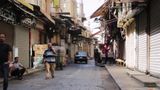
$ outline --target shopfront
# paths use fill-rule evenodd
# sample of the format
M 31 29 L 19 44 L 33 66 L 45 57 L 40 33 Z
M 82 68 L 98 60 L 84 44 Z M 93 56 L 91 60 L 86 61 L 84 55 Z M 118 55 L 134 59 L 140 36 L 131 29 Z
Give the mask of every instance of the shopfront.
M 16 51 L 17 54 L 14 55 L 17 56 L 20 58 L 20 62 L 26 67 L 29 67 L 29 28 L 26 28 L 19 25 L 16 25 L 15 28 L 14 47 Z
M 137 69 L 142 72 L 147 72 L 148 63 L 147 62 L 148 59 L 147 58 L 148 54 L 147 56 L 147 44 L 148 46 L 147 35 L 146 31 L 147 27 L 146 29 L 147 25 L 147 14 L 146 10 L 142 11 L 137 17 L 137 32 L 138 36 L 137 43 L 138 41 L 137 48 L 138 46 L 137 50 L 138 48 L 137 53 L 137 57 L 138 55 L 137 62 Z
M 158 11 L 160 10 L 160 6 L 159 5 L 160 1 L 158 0 L 152 0 L 152 2 L 150 4 L 150 17 L 151 15 L 150 20 L 150 56 L 149 60 L 150 58 L 149 69 L 150 73 L 153 75 L 159 76 L 160 72 L 160 45 L 159 47 L 160 43 L 160 13 Z
M 131 19 L 127 22 L 126 23 L 124 27 L 124 28 L 126 31 L 126 44 L 125 42 L 126 50 L 126 66 L 129 68 L 134 69 L 136 65 L 136 35 L 135 31 L 136 33 L 135 27 L 136 29 L 135 24 L 135 22 L 133 18 Z

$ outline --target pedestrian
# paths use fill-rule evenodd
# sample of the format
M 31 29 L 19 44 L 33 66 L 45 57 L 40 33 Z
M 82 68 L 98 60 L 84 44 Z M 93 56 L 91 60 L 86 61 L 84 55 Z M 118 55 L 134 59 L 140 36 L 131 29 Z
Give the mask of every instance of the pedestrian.
M 102 48 L 101 52 L 101 56 L 102 62 L 104 65 L 106 62 L 105 63 L 106 57 L 105 52 Z
M 9 67 L 12 66 L 12 49 L 10 45 L 5 43 L 6 37 L 6 36 L 4 33 L 0 33 L 0 71 L 3 78 L 3 90 L 7 90 L 8 86 L 8 81 L 9 71 Z
M 99 64 L 101 62 L 100 53 L 96 47 L 94 50 L 94 55 L 95 65 Z
M 11 75 L 16 77 L 16 78 L 20 80 L 23 79 L 23 75 L 26 70 L 26 69 L 19 61 L 19 57 L 15 57 L 12 68 L 11 69 Z
M 108 59 L 108 53 L 109 49 L 108 44 L 107 42 L 104 46 L 103 51 L 105 54 L 105 63 L 106 65 L 109 60 Z
M 53 48 L 51 43 L 48 43 L 48 46 L 47 51 L 46 49 L 43 55 L 43 60 L 45 65 L 46 73 L 46 79 L 54 78 L 55 67 L 56 57 L 56 53 L 54 48 Z
M 110 48 L 108 52 L 108 60 L 110 65 L 114 63 L 114 55 L 113 50 L 110 46 Z

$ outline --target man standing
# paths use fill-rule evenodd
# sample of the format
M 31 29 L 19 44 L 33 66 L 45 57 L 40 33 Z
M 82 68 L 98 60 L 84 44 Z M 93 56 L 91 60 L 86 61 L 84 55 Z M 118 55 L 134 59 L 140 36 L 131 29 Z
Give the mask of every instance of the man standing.
M 45 51 L 43 55 L 44 60 L 43 58 L 46 70 L 46 79 L 54 78 L 55 65 L 56 59 L 55 61 L 56 57 L 56 53 L 54 48 L 53 48 L 51 43 L 48 44 L 48 49 L 46 50 Z
M 8 86 L 8 82 L 9 70 L 9 66 L 12 61 L 12 51 L 11 47 L 7 44 L 5 43 L 6 37 L 7 36 L 3 33 L 0 33 L 0 71 L 3 77 L 3 90 L 7 90 Z

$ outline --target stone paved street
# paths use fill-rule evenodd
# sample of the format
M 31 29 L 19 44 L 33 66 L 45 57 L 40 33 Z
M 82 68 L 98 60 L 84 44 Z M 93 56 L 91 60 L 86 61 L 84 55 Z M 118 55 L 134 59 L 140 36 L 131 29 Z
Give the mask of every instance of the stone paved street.
M 33 74 L 29 76 L 25 76 L 23 80 L 13 80 L 9 82 L 9 89 L 7 90 L 119 90 L 117 86 L 114 82 L 110 75 L 109 74 L 104 67 L 98 67 L 94 65 L 94 61 L 92 60 L 90 60 L 88 64 L 72 64 L 66 67 L 65 67 L 63 71 L 56 71 L 55 78 L 50 80 L 45 80 L 45 72 L 40 72 Z M 2 85 L 0 85 L 0 90 L 2 90 Z

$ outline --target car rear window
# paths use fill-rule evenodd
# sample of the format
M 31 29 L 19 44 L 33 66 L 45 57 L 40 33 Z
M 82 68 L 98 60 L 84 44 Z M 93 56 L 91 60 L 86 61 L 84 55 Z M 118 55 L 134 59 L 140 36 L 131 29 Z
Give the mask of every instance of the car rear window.
M 87 55 L 87 53 L 85 52 L 78 52 L 78 55 Z

